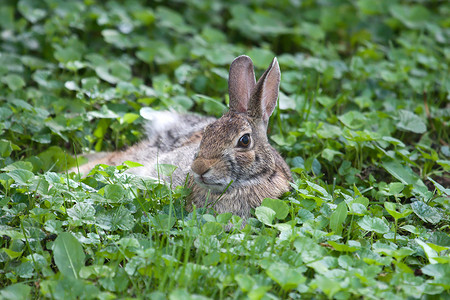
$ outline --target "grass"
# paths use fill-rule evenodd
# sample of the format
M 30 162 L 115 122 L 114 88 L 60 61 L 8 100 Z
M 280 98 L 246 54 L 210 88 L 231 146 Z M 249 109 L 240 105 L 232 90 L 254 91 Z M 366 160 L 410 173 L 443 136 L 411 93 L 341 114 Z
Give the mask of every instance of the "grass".
M 450 184 L 448 46 L 448 6 L 444 2 L 370 1 L 246 1 L 190 1 L 188 5 L 175 0 L 161 3 L 101 1 L 5 0 L 0 9 L 0 297 L 20 299 L 35 298 L 69 299 L 76 298 L 149 298 L 153 299 L 244 298 L 256 299 L 303 298 L 447 299 L 450 291 Z M 218 116 L 226 109 L 227 73 L 233 57 L 247 53 L 255 62 L 257 78 L 276 55 L 282 72 L 280 101 L 268 128 L 271 143 L 284 155 L 294 175 L 292 190 L 281 199 L 266 199 L 253 213 L 244 228 L 239 217 L 201 209 L 189 213 L 184 210 L 188 190 L 128 175 L 125 170 L 136 165 L 131 162 L 119 167 L 97 166 L 86 179 L 64 171 L 76 164 L 75 155 L 92 151 L 111 151 L 132 145 L 143 138 L 145 107 L 160 110 L 170 108 Z M 235 226 L 228 233 L 223 229 L 230 221 Z

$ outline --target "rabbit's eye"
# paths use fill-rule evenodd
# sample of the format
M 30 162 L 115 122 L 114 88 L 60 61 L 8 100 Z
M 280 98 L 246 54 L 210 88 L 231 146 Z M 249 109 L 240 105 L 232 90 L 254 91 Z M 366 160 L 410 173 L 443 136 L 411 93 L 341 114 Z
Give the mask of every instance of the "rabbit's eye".
M 250 136 L 249 134 L 244 134 L 239 140 L 238 142 L 238 146 L 241 147 L 247 148 L 250 144 Z

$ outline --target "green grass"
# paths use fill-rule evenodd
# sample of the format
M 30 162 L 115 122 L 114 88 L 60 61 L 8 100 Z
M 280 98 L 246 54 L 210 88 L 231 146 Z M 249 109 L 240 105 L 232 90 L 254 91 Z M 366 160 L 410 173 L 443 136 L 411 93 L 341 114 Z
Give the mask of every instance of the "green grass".
M 418 298 L 429 299 L 450 299 L 450 249 L 449 48 L 449 6 L 443 1 L 245 1 L 167 1 L 148 4 L 144 1 L 118 1 L 4 0 L 0 12 L 0 298 L 45 298 L 58 299 L 87 298 L 215 299 L 234 298 L 267 299 L 281 298 L 392 299 Z M 257 78 L 276 55 L 282 72 L 281 95 L 268 132 L 272 143 L 285 157 L 295 177 L 291 191 L 280 200 L 267 199 L 254 212 L 243 229 L 239 217 L 199 209 L 190 214 L 184 210 L 188 189 L 181 187 L 171 188 L 123 172 L 134 164 L 96 169 L 85 179 L 64 171 L 75 164 L 75 155 L 92 151 L 109 151 L 130 146 L 143 138 L 141 107 L 163 110 L 173 106 L 178 110 L 218 116 L 226 109 L 228 67 L 235 56 L 248 54 L 255 62 Z M 229 233 L 223 230 L 229 222 L 235 225 Z

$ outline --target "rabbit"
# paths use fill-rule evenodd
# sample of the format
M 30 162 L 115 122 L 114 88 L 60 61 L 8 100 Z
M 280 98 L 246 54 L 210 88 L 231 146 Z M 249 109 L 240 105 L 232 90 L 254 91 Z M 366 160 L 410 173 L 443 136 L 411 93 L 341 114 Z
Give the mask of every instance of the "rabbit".
M 137 161 L 145 166 L 128 170 L 136 175 L 157 177 L 158 173 L 154 165 L 164 163 L 178 166 L 171 178 L 174 185 L 183 184 L 189 173 L 188 185 L 191 190 L 186 206 L 187 211 L 192 211 L 194 207 L 210 207 L 217 213 L 230 212 L 245 219 L 250 215 L 251 209 L 259 206 L 264 198 L 277 198 L 289 190 L 292 177 L 289 167 L 278 152 L 269 144 L 267 136 L 268 121 L 276 106 L 281 76 L 278 60 L 274 58 L 269 67 L 256 83 L 252 59 L 244 55 L 236 58 L 230 66 L 229 79 L 229 94 L 230 100 L 229 111 L 218 119 L 188 114 L 178 114 L 174 112 L 155 112 L 150 114 L 150 121 L 146 128 L 149 138 L 123 152 L 113 152 L 80 168 L 81 173 L 85 173 L 98 163 L 119 164 L 126 160 Z
M 231 212 L 246 219 L 250 214 L 251 209 L 259 206 L 264 198 L 277 198 L 289 190 L 292 177 L 289 167 L 279 153 L 269 144 L 267 136 L 268 121 L 276 106 L 278 95 L 281 75 L 279 65 L 275 57 L 268 68 L 256 83 L 252 60 L 247 56 L 239 56 L 230 65 L 229 83 L 230 110 L 216 121 L 206 126 L 198 151 L 195 156 L 191 166 L 193 176 L 190 180 L 191 193 L 188 198 L 187 210 L 191 211 L 194 204 L 197 208 L 214 203 L 213 209 L 218 213 Z

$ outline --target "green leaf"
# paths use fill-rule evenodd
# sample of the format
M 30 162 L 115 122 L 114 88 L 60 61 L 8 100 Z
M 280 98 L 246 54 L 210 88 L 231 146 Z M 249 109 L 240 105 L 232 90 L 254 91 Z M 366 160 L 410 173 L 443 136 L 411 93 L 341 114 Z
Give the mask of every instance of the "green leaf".
M 223 230 L 223 226 L 219 223 L 215 222 L 208 222 L 203 225 L 202 232 L 207 235 L 216 235 L 220 234 Z
M 434 250 L 439 253 L 442 251 L 448 250 L 450 247 L 446 247 L 438 245 L 428 242 L 427 244 Z
M 6 107 L 0 107 L 0 121 L 5 121 L 10 117 L 11 117 L 12 114 L 13 116 L 13 112 L 10 108 Z
M 276 212 L 272 209 L 268 207 L 262 206 L 255 208 L 255 214 L 258 220 L 267 225 L 272 225 L 274 219 L 276 215 Z
M 216 222 L 216 218 L 213 215 L 209 214 L 203 214 L 202 217 L 206 222 Z
M 411 203 L 411 207 L 414 213 L 421 219 L 426 222 L 433 223 L 431 224 L 436 224 L 440 222 L 442 218 L 442 216 L 440 212 L 435 208 L 430 206 L 423 202 L 419 200 Z
M 307 222 L 309 220 L 314 220 L 314 214 L 313 214 L 309 211 L 305 209 L 300 209 L 298 212 L 298 216 L 302 222 Z
M 415 182 L 419 179 L 417 175 L 409 168 L 405 167 L 398 162 L 392 160 L 390 161 L 383 162 L 383 167 L 393 176 L 399 180 L 404 184 L 406 185 L 411 184 L 415 184 Z
M 83 249 L 81 245 L 75 237 L 71 234 L 67 232 L 63 232 L 58 235 L 53 245 L 53 249 L 54 259 L 56 265 L 61 273 L 65 276 L 78 279 L 80 270 L 84 265 L 85 255 Z
M 123 164 L 125 164 L 127 167 L 132 168 L 138 167 L 142 167 L 143 165 L 139 163 L 127 160 L 128 161 L 124 161 Z
M 124 123 L 130 124 L 132 123 L 140 117 L 140 115 L 139 114 L 131 113 L 127 113 L 121 118 L 121 122 Z
M 217 221 L 218 222 L 222 224 L 228 224 L 228 223 L 231 219 L 232 218 L 232 214 L 230 213 L 224 213 L 220 214 L 216 217 Z
M 29 299 L 31 291 L 31 287 L 22 283 L 17 283 L 5 287 L 5 288 L 0 291 L 0 298 L 5 299 L 24 300 Z
M 43 164 L 43 170 L 47 170 L 56 166 L 58 170 L 65 170 L 68 165 L 75 165 L 75 159 L 71 157 L 71 156 L 67 154 L 67 150 L 64 150 L 57 146 L 51 146 L 37 156 Z
M 427 179 L 431 181 L 439 191 L 447 195 L 448 196 L 450 196 L 450 188 L 445 188 L 440 184 L 432 179 L 433 178 L 427 177 Z
M 324 196 L 324 199 L 327 201 L 331 201 L 332 199 L 331 195 L 326 191 L 326 189 L 319 185 L 310 181 L 306 181 L 307 185 L 314 191 L 315 191 Z
M 219 252 L 215 251 L 212 252 L 203 257 L 203 263 L 206 265 L 217 265 L 220 261 L 220 256 Z
M 186 111 L 190 109 L 194 104 L 194 102 L 190 97 L 182 95 L 178 95 L 170 98 L 173 104 L 172 104 L 175 109 L 179 109 L 181 111 Z
M 388 172 L 402 183 L 406 185 L 413 185 L 415 191 L 422 194 L 429 190 L 428 189 L 420 178 L 413 172 L 409 166 L 404 166 L 397 161 L 393 160 L 386 160 L 381 164 Z
M 113 201 L 114 202 L 119 202 L 125 197 L 126 193 L 126 192 L 121 185 L 115 184 L 111 184 L 104 187 L 104 197 Z
M 170 230 L 174 225 L 176 221 L 176 217 L 175 216 L 171 216 L 164 214 L 157 214 L 153 219 L 152 223 L 154 227 L 158 230 L 164 230 L 162 231 Z
M 155 15 L 151 8 L 146 8 L 148 9 L 142 10 L 138 9 L 133 11 L 133 17 L 140 21 L 145 25 L 149 25 L 153 23 L 155 20 Z
M 397 195 L 401 193 L 401 192 L 404 188 L 404 184 L 399 182 L 394 182 L 389 184 L 389 193 L 392 195 Z
M 367 209 L 365 205 L 357 202 L 350 202 L 352 203 L 348 203 L 349 207 L 349 214 L 354 215 L 363 216 L 367 214 Z
M 335 156 L 342 156 L 344 155 L 340 152 L 332 149 L 327 148 L 322 151 L 321 156 L 330 162 L 332 162 Z
M 436 164 L 437 163 L 444 168 L 444 170 L 448 172 L 449 170 L 450 172 L 450 160 L 444 160 L 438 159 L 440 160 L 436 160 Z
M 97 66 L 95 69 L 96 74 L 102 79 L 112 84 L 116 84 L 122 81 L 129 81 L 131 78 L 131 70 L 130 66 L 120 61 L 113 61 L 113 62 Z
M 397 128 L 401 129 L 402 130 L 420 134 L 426 132 L 427 129 L 425 124 L 423 120 L 412 112 L 404 110 L 401 110 L 398 112 L 399 116 L 399 122 L 396 124 Z
M 342 288 L 341 285 L 340 280 L 336 278 L 332 278 L 328 277 L 325 273 L 325 275 L 317 275 L 315 281 L 319 289 L 326 295 L 328 299 L 332 299 L 335 294 Z
M 1 250 L 5 252 L 9 257 L 9 258 L 14 259 L 21 257 L 23 253 L 23 251 L 17 252 L 7 248 L 2 248 Z
M 64 83 L 64 87 L 72 91 L 78 91 L 79 89 L 79 88 L 76 82 L 72 81 L 67 81 Z
M 94 132 L 93 131 L 94 136 L 98 138 L 99 140 L 103 139 L 107 131 L 109 126 L 109 122 L 107 120 L 103 119 L 101 119 L 98 123 L 96 128 Z M 100 146 L 96 145 L 95 149 L 96 151 L 100 151 L 101 150 Z
M 157 41 L 148 41 L 145 46 L 142 50 L 136 52 L 136 56 L 143 61 L 149 64 L 155 63 L 160 64 L 169 64 L 177 61 L 177 57 L 174 54 L 171 48 L 164 42 L 156 40 Z
M 435 259 L 440 256 L 438 254 L 438 253 L 427 244 L 419 239 L 415 239 L 416 242 L 421 246 L 425 253 L 428 259 L 431 264 L 435 264 L 439 262 Z
M 5 76 L 0 80 L 4 83 L 13 91 L 20 89 L 25 86 L 25 83 L 22 77 L 18 75 L 14 74 L 10 74 Z
M 196 102 L 204 104 L 203 105 L 203 107 L 206 112 L 212 115 L 220 115 L 225 111 L 227 110 L 227 107 L 217 100 L 213 98 L 203 95 L 198 94 L 193 96 L 193 98 Z
M 399 4 L 390 6 L 389 10 L 392 15 L 399 20 L 406 26 L 410 28 L 419 29 L 426 25 L 428 20 L 433 16 L 430 13 L 427 8 L 421 5 L 408 5 L 404 4 L 402 5 Z
M 305 169 L 305 165 L 304 165 L 305 163 L 303 158 L 299 156 L 297 156 L 293 158 L 291 163 L 294 168 L 299 168 L 303 170 Z
M 67 209 L 67 213 L 69 217 L 70 217 L 74 220 L 79 220 L 85 222 L 83 223 L 92 224 L 94 223 L 95 210 L 94 208 L 91 204 L 87 203 L 81 202 L 80 203 L 76 203 L 72 208 Z
M 435 278 L 449 278 L 450 276 L 450 264 L 429 264 L 423 267 L 422 267 L 421 271 L 425 274 L 429 276 L 431 276 Z
M 347 205 L 344 200 L 342 202 L 338 204 L 336 210 L 331 214 L 330 221 L 330 229 L 337 234 L 341 234 L 343 227 L 345 221 L 348 213 Z
M 96 217 L 95 222 L 97 225 L 106 230 L 114 231 L 118 229 L 127 230 L 131 230 L 134 225 L 134 219 L 130 211 L 121 205 L 120 207 L 107 211 L 100 212 Z
M 412 213 L 412 210 L 408 209 L 403 209 L 403 211 L 401 212 L 397 212 L 396 209 L 396 204 L 391 202 L 385 202 L 384 205 L 385 208 L 390 215 L 396 219 L 404 218 L 405 217 Z
M 364 126 L 367 122 L 367 118 L 361 113 L 357 111 L 350 111 L 338 117 L 338 118 L 343 124 L 351 129 L 358 129 Z
M 114 119 L 119 118 L 119 115 L 118 115 L 113 111 L 109 109 L 106 105 L 103 105 L 100 110 L 96 111 L 92 111 L 88 112 L 87 116 L 90 118 L 111 119 Z
M 420 234 L 420 230 L 416 227 L 412 225 L 403 225 L 405 226 L 401 226 L 400 228 L 405 230 L 416 235 L 419 235 Z
M 235 276 L 235 279 L 238 284 L 240 288 L 243 292 L 248 292 L 252 290 L 256 284 L 256 282 L 250 275 L 246 274 L 239 274 Z
M 81 80 L 82 86 L 83 89 L 88 91 L 97 89 L 100 81 L 97 77 L 86 77 Z
M 66 131 L 66 126 L 58 122 L 57 120 L 53 119 L 48 119 L 45 121 L 45 125 L 54 133 L 60 137 L 65 141 L 68 142 L 68 139 L 67 136 L 62 132 Z
M 186 34 L 192 31 L 192 28 L 185 23 L 183 18 L 180 13 L 167 7 L 162 6 L 158 6 L 156 10 L 155 16 L 160 20 L 160 26 L 165 27 L 167 27 L 173 30 L 182 34 Z
M 275 56 L 273 52 L 267 49 L 257 48 L 253 48 L 246 54 L 251 57 L 255 66 L 256 67 L 262 69 L 266 69 L 269 65 Z
M 13 150 L 12 144 L 10 141 L 1 139 L 3 140 L 0 140 L 0 155 L 3 157 L 8 157 L 11 153 Z
M 62 47 L 61 45 L 55 45 L 56 50 L 54 53 L 54 57 L 60 62 L 64 64 L 71 62 L 80 60 L 81 59 L 81 55 L 80 50 L 73 46 Z
M 275 217 L 280 220 L 282 220 L 286 218 L 289 212 L 289 207 L 286 203 L 286 202 L 279 199 L 274 199 L 266 198 L 262 201 L 261 206 L 262 206 L 270 208 L 276 213 Z
M 114 45 L 120 49 L 124 49 L 129 48 L 133 46 L 130 40 L 127 36 L 122 34 L 115 30 L 111 29 L 103 29 L 101 33 L 103 36 L 106 42 Z
M 16 169 L 7 173 L 7 175 L 14 179 L 16 183 L 23 185 L 27 185 L 30 179 L 34 177 L 34 174 L 31 172 L 27 170 L 20 169 Z
M 44 281 L 43 284 L 45 284 L 44 287 L 52 289 L 52 296 L 56 299 L 94 299 L 99 297 L 99 288 L 92 284 L 80 279 L 71 278 L 67 278 L 61 277 L 59 280 L 48 283 Z
M 282 263 L 272 263 L 266 271 L 267 275 L 273 280 L 279 284 L 283 290 L 287 291 L 296 288 L 300 284 L 306 281 L 306 279 L 301 272 L 295 269 L 290 268 L 286 264 Z
M 32 23 L 36 23 L 38 21 L 42 19 L 47 15 L 47 11 L 41 7 L 41 3 L 37 3 L 36 1 L 30 0 L 20 0 L 18 4 L 18 9 L 22 16 Z
M 31 171 L 33 170 L 33 166 L 31 162 L 22 161 L 18 161 L 8 165 L 1 170 L 5 171 L 9 171 L 21 169 L 29 171 Z
M 0 11 L 0 27 L 2 27 L 5 29 L 10 30 L 14 30 L 14 24 L 15 26 L 14 20 L 15 8 L 11 5 L 4 5 Z
M 191 81 L 192 74 L 195 73 L 195 69 L 191 66 L 187 64 L 182 64 L 182 65 L 178 67 L 175 71 L 175 76 L 180 84 L 183 84 L 188 81 Z
M 403 247 L 401 248 L 396 250 L 392 252 L 391 251 L 391 255 L 397 259 L 398 261 L 408 256 L 412 256 L 411 255 L 416 252 L 415 251 L 409 248 Z
M 321 173 L 321 165 L 319 161 L 315 158 L 311 159 L 310 157 L 308 160 L 307 158 L 306 165 L 307 169 L 309 169 L 309 161 L 312 161 L 311 166 L 311 169 L 315 175 L 320 175 Z M 325 197 L 328 194 L 324 194 Z
M 337 243 L 333 241 L 328 241 L 329 246 L 330 245 L 336 250 L 340 252 L 354 252 L 358 250 L 359 250 L 359 248 L 355 246 L 351 246 L 344 244 Z
M 429 242 L 439 246 L 450 247 L 450 236 L 444 232 L 436 231 L 432 233 L 428 241 Z
M 368 231 L 372 231 L 383 234 L 389 232 L 390 228 L 385 219 L 381 219 L 376 217 L 371 217 L 367 215 L 366 215 L 356 223 L 363 229 Z

